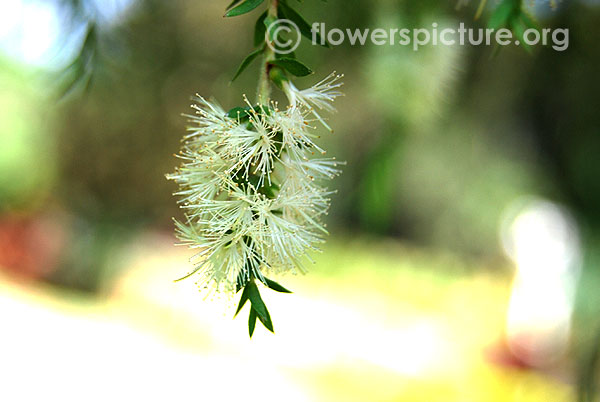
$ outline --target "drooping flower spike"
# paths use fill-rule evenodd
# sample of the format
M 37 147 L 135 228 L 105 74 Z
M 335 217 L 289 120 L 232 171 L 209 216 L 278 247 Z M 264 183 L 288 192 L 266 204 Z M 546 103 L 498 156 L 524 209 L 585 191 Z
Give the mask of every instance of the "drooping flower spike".
M 280 292 L 290 291 L 268 278 L 275 274 L 305 272 L 304 262 L 311 261 L 309 253 L 317 250 L 327 232 L 322 221 L 329 208 L 331 193 L 322 182 L 339 174 L 339 161 L 323 156 L 327 153 L 317 145 L 318 136 L 311 122 L 317 120 L 330 130 L 321 114 L 334 111 L 333 102 L 340 95 L 341 76 L 333 73 L 308 89 L 298 90 L 288 77 L 288 72 L 311 71 L 295 59 L 289 57 L 284 64 L 288 70 L 281 67 L 273 49 L 265 43 L 262 49 L 264 66 L 261 72 L 257 104 L 243 96 L 243 106 L 226 111 L 213 101 L 209 101 L 198 95 L 193 100 L 194 114 L 187 115 L 189 124 L 179 156 L 182 162 L 179 168 L 167 177 L 179 185 L 178 195 L 185 218 L 176 222 L 176 233 L 182 244 L 198 250 L 192 261 L 193 269 L 182 278 L 195 277 L 201 287 L 224 292 L 242 292 L 236 315 L 250 300 L 249 332 L 252 337 L 257 319 L 270 331 L 274 330 L 270 315 L 259 293 L 259 284 Z M 283 90 L 290 103 L 283 108 L 269 100 L 270 79 Z M 275 18 L 280 11 L 278 0 L 269 0 L 267 14 Z M 227 12 L 234 16 L 248 0 Z M 265 41 L 275 40 L 267 35 Z M 244 62 L 241 69 L 249 64 Z
M 313 112 L 308 103 L 300 102 L 282 111 L 274 105 L 257 107 L 249 106 L 241 110 L 234 109 L 227 114 L 221 107 L 198 96 L 194 105 L 195 115 L 188 116 L 191 124 L 180 156 L 183 162 L 180 168 L 168 177 L 179 184 L 182 207 L 186 212 L 186 222 L 177 222 L 178 236 L 183 243 L 195 248 L 201 248 L 200 258 L 191 274 L 198 274 L 200 283 L 214 286 L 220 290 L 234 290 L 238 282 L 238 277 L 246 278 L 287 271 L 304 271 L 301 258 L 310 250 L 315 250 L 326 231 L 320 219 L 328 210 L 330 192 L 314 179 L 331 179 L 339 174 L 339 163 L 333 158 L 314 158 L 313 152 L 325 152 L 312 141 L 312 128 L 304 118 Z M 332 102 L 335 98 L 325 92 L 318 93 L 313 87 L 311 94 L 319 102 Z M 333 110 L 330 103 L 326 110 Z

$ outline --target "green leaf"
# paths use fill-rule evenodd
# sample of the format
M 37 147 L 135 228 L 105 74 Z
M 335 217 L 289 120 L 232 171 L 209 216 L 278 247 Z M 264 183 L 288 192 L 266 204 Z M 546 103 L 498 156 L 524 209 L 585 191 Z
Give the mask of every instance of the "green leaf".
M 488 24 L 488 28 L 496 30 L 502 27 L 506 26 L 509 18 L 514 11 L 515 4 L 513 0 L 504 0 L 494 11 L 490 17 Z
M 241 4 L 234 8 L 228 11 L 225 15 L 225 17 L 232 17 L 242 15 L 247 13 L 253 10 L 262 4 L 265 0 L 246 0 Z
M 265 277 L 265 283 L 267 287 L 278 292 L 285 293 L 292 293 L 292 292 L 276 282 Z
M 280 13 L 286 18 L 292 21 L 297 25 L 299 30 L 301 34 L 312 41 L 313 36 L 312 33 L 312 27 L 300 14 L 283 2 L 279 3 L 279 9 Z M 316 33 L 316 43 L 319 44 L 325 43 L 322 46 L 329 48 L 329 44 L 325 41 L 323 41 L 319 33 Z
M 70 65 L 65 68 L 58 80 L 60 88 L 59 93 L 59 99 L 64 98 L 77 88 L 83 88 L 86 93 L 89 90 L 97 61 L 98 46 L 97 29 L 95 23 L 89 23 L 84 41 L 77 56 Z
M 226 10 L 229 10 L 230 9 L 241 2 L 242 1 L 244 0 L 233 0 L 226 8 Z
M 255 282 L 252 281 L 247 284 L 246 288 L 248 289 L 248 296 L 252 305 L 252 309 L 256 312 L 260 321 L 262 322 L 264 326 L 272 332 L 274 332 L 272 322 L 268 310 L 261 297 L 257 286 Z
M 243 116 L 247 115 L 247 112 L 248 108 L 246 107 L 234 107 L 227 112 L 226 116 L 232 118 L 239 118 L 237 117 L 243 118 Z M 238 284 L 239 286 L 239 282 L 238 280 Z
M 283 68 L 295 76 L 300 77 L 306 76 L 314 72 L 309 68 L 297 60 L 290 58 L 280 58 L 272 61 L 271 60 L 271 64 L 273 64 Z
M 256 324 L 257 315 L 254 309 L 251 308 L 250 311 L 249 319 L 248 323 L 249 333 L 249 337 L 251 338 L 254 332 Z
M 250 54 L 243 60 L 236 73 L 232 79 L 231 82 L 235 81 L 239 76 L 252 62 L 255 58 L 263 52 L 263 48 L 256 50 Z
M 234 315 L 234 319 L 244 306 L 247 300 L 249 299 L 247 287 L 245 287 L 243 292 L 242 293 L 237 309 Z
M 261 322 L 270 332 L 274 333 L 273 325 L 271 320 L 270 316 L 264 317 L 260 315 L 259 316 L 257 312 L 258 318 Z
M 234 118 L 239 116 L 237 115 L 240 115 L 246 112 L 247 108 L 243 107 L 234 107 L 227 112 L 226 116 L 229 117 Z
M 261 45 L 261 44 L 265 42 L 265 38 L 266 30 L 265 20 L 267 16 L 267 11 L 265 11 L 257 20 L 255 25 L 254 36 L 254 46 L 257 47 Z
M 251 110 L 258 114 L 271 115 L 271 107 L 264 105 L 254 105 L 256 106 L 239 107 L 235 107 L 229 110 L 226 114 L 227 117 L 236 119 L 239 118 L 241 122 L 248 120 L 252 115 Z M 240 290 L 244 286 L 247 281 L 245 281 L 245 277 L 240 273 L 237 280 L 237 285 L 236 292 Z
M 530 47 L 525 41 L 524 34 L 526 29 L 525 25 L 521 20 L 517 18 L 513 18 L 511 22 L 511 26 L 513 31 L 515 35 L 519 41 L 521 46 L 528 52 L 532 52 Z
M 515 23 L 514 21 L 515 26 L 513 29 L 521 42 L 524 48 L 527 52 L 531 53 L 532 51 L 531 47 L 526 43 L 525 44 L 524 34 L 526 30 L 531 29 L 535 30 L 539 32 L 539 29 L 537 25 L 525 12 L 521 11 L 519 15 L 519 18 L 515 18 Z M 516 31 L 519 30 L 519 32 Z

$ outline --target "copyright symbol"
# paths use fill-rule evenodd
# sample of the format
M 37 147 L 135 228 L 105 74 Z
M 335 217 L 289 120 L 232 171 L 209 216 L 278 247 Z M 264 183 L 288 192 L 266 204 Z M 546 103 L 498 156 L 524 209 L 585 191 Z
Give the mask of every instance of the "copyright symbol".
M 296 50 L 300 43 L 301 39 L 301 35 L 299 27 L 293 21 L 286 19 L 278 19 L 269 25 L 265 33 L 265 40 L 270 49 L 279 54 L 289 54 Z M 280 34 L 291 34 L 287 40 L 282 39 Z

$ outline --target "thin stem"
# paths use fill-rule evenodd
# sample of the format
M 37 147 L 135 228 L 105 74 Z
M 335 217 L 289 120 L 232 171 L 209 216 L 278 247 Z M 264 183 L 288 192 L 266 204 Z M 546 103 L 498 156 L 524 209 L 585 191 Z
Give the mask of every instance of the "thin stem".
M 480 18 L 487 4 L 487 0 L 480 0 L 480 3 L 476 12 L 474 19 L 476 20 Z
M 270 66 L 270 62 L 275 59 L 275 54 L 268 42 L 270 39 L 266 34 L 265 39 L 265 45 L 262 64 L 259 77 L 258 89 L 257 91 L 258 103 L 266 104 L 269 102 L 271 90 L 269 72 Z M 268 5 L 266 21 L 274 21 L 278 19 L 278 0 L 267 0 L 269 1 Z

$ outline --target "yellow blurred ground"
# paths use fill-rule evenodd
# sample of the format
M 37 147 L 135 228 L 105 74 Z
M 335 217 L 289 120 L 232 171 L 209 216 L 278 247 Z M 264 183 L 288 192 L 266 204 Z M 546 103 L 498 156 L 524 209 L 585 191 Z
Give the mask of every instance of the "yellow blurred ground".
M 284 285 L 295 292 L 291 295 L 262 291 L 275 323 L 276 336 L 258 326 L 253 340 L 247 338 L 246 310 L 236 320 L 232 320 L 236 299 L 204 300 L 192 281 L 173 283 L 173 279 L 186 272 L 188 251 L 170 246 L 170 239 L 148 234 L 114 258 L 128 265 L 123 278 L 101 298 L 95 299 L 39 285 L 19 284 L 8 278 L 0 277 L 0 315 L 3 321 L 0 342 L 0 401 L 235 401 L 437 401 L 443 402 L 498 401 L 571 401 L 572 387 L 546 374 L 491 364 L 487 351 L 501 339 L 510 279 L 505 270 L 481 269 L 472 271 L 452 256 L 432 256 L 394 243 L 361 239 L 330 244 L 307 276 L 279 278 Z

